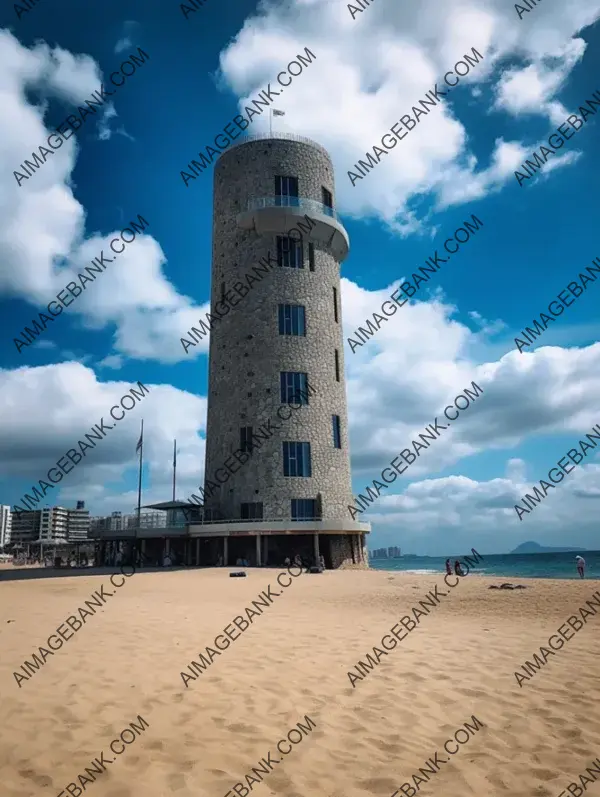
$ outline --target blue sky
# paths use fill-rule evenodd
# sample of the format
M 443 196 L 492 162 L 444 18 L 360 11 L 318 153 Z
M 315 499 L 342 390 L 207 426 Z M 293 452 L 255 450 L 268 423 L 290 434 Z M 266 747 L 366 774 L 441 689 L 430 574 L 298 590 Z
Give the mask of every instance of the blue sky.
M 416 8 L 381 0 L 352 19 L 345 3 L 306 0 L 262 5 L 234 0 L 224 7 L 212 0 L 186 20 L 177 3 L 107 2 L 93 8 L 65 0 L 46 0 L 18 19 L 9 3 L 0 12 L 0 94 L 5 112 L 0 123 L 0 311 L 3 322 L 0 405 L 0 503 L 12 504 L 138 380 L 152 387 L 143 409 L 136 409 L 48 497 L 53 504 L 85 499 L 94 514 L 132 510 L 136 502 L 135 446 L 142 416 L 146 430 L 145 502 L 169 499 L 172 439 L 178 437 L 179 497 L 194 491 L 203 476 L 207 347 L 183 352 L 179 337 L 205 312 L 209 295 L 212 215 L 212 169 L 185 187 L 179 172 L 234 117 L 243 98 L 255 95 L 306 46 L 317 58 L 276 104 L 287 113 L 273 129 L 310 136 L 333 153 L 338 203 L 352 246 L 341 272 L 344 328 L 348 336 L 378 309 L 385 298 L 474 213 L 484 224 L 477 234 L 356 355 L 345 345 L 354 491 L 358 494 L 472 380 L 484 388 L 484 394 L 362 518 L 374 524 L 369 547 L 396 544 L 418 553 L 439 554 L 462 545 L 491 553 L 509 550 L 524 540 L 597 548 L 596 518 L 600 507 L 600 461 L 594 452 L 521 522 L 513 507 L 600 418 L 595 398 L 598 394 L 600 286 L 591 285 L 524 355 L 516 352 L 514 339 L 600 252 L 598 233 L 598 122 L 594 116 L 521 188 L 513 171 L 599 87 L 598 2 L 543 3 L 520 20 L 512 5 L 496 0 L 454 3 L 425 0 Z M 18 353 L 13 340 L 84 263 L 140 213 L 149 223 L 146 233 L 29 347 Z M 139 47 L 150 57 L 112 98 L 115 112 L 91 118 L 59 153 L 19 188 L 12 173 L 55 127 Z M 442 105 L 432 111 L 372 172 L 352 186 L 346 173 L 472 46 L 485 56 Z M 268 119 L 258 119 L 253 132 L 268 130 Z

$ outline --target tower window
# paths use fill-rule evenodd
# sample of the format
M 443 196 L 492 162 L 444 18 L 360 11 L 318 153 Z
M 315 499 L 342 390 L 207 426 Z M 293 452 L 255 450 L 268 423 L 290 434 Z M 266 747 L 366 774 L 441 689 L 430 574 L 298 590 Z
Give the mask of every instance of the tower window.
M 279 267 L 300 268 L 304 268 L 303 257 L 303 250 L 301 241 L 288 236 L 277 236 L 277 259 Z
M 315 499 L 291 499 L 291 519 L 294 521 L 318 520 L 317 511 L 317 503 Z
M 306 336 L 305 317 L 305 307 L 301 305 L 279 304 L 279 334 L 283 335 Z
M 322 187 L 322 196 L 323 204 L 328 208 L 333 208 L 332 195 L 330 191 L 324 187 Z
M 263 502 L 251 502 L 249 503 L 241 503 L 241 519 L 246 520 L 263 520 Z
M 332 415 L 333 439 L 333 444 L 335 448 L 341 449 L 341 436 L 340 415 Z
M 338 310 L 337 295 L 337 291 L 336 287 L 333 287 L 333 299 L 334 319 L 337 324 L 339 320 L 338 317 Z
M 293 176 L 275 176 L 275 188 L 276 206 L 289 206 L 298 204 L 297 200 L 298 196 L 298 178 Z
M 308 246 L 309 266 L 310 271 L 315 272 L 315 254 L 314 243 L 310 242 Z
M 308 387 L 307 374 L 299 372 L 280 372 L 280 399 L 282 404 L 308 405 Z
M 335 371 L 336 381 L 339 382 L 340 380 L 340 372 L 339 357 L 339 353 L 338 349 L 335 349 Z
M 311 451 L 309 442 L 283 442 L 284 477 L 311 477 L 312 473 L 311 466 Z
M 240 427 L 240 452 L 252 453 L 252 443 L 253 427 L 249 426 L 244 427 Z

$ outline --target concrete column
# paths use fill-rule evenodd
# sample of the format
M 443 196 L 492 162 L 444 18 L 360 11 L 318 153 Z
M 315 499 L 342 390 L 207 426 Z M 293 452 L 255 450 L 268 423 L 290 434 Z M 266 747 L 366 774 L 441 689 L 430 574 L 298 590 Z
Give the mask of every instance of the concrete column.
M 223 550 L 224 566 L 228 566 L 228 537 L 224 537 L 223 542 Z
M 268 564 L 268 549 L 269 535 L 264 535 L 263 540 L 263 547 L 264 553 L 263 560 L 266 567 Z
M 320 534 L 316 533 L 313 535 L 314 547 L 314 551 L 315 565 L 319 566 L 319 535 Z
M 256 554 L 257 566 L 260 567 L 261 565 L 261 535 L 257 533 L 256 540 Z
M 200 538 L 196 538 L 195 555 L 195 563 L 197 567 L 200 563 L 199 561 L 200 555 Z

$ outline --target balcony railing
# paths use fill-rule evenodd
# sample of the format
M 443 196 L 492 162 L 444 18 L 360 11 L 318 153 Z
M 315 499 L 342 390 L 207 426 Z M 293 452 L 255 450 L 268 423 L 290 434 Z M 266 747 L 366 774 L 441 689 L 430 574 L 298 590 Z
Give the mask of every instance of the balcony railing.
M 296 518 L 279 516 L 274 517 L 252 518 L 233 517 L 226 519 L 217 519 L 190 521 L 190 525 L 198 524 L 205 525 L 231 524 L 236 523 L 256 523 L 279 522 L 319 522 L 324 519 L 320 517 L 301 517 Z
M 262 518 L 222 517 L 215 517 L 209 509 L 204 517 L 202 507 L 195 504 L 191 504 L 185 509 L 194 511 L 186 519 L 180 515 L 180 511 L 168 522 L 153 515 L 145 517 L 142 513 L 140 526 L 137 525 L 137 518 L 136 514 L 120 516 L 125 521 L 121 524 L 107 525 L 93 524 L 89 533 L 89 540 L 100 539 L 107 537 L 117 537 L 121 534 L 125 537 L 135 536 L 143 537 L 145 531 L 149 537 L 156 536 L 157 532 L 170 530 L 172 532 L 177 529 L 182 531 L 188 526 L 210 526 L 216 530 L 220 526 L 236 524 L 255 524 L 288 523 L 292 525 L 299 523 L 330 523 L 336 520 L 331 518 L 314 517 L 266 516 Z
M 332 208 L 312 199 L 289 196 L 269 196 L 271 197 L 253 198 L 248 200 L 247 207 L 249 211 L 259 208 L 274 207 L 296 207 L 302 210 L 309 212 L 317 213 L 331 217 L 341 222 L 338 215 Z

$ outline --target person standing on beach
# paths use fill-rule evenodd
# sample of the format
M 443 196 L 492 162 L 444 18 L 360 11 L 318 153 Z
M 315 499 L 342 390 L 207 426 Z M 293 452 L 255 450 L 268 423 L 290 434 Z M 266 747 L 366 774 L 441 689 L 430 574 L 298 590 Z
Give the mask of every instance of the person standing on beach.
M 577 557 L 576 555 L 577 570 L 581 578 L 584 578 L 584 574 L 585 562 L 584 558 L 578 555 Z
M 459 576 L 463 576 L 465 575 L 462 571 L 461 564 L 459 560 L 456 560 L 454 569 L 455 571 L 455 575 Z
M 446 574 L 448 575 L 452 575 L 452 568 L 450 559 L 446 559 L 445 565 L 446 569 Z

